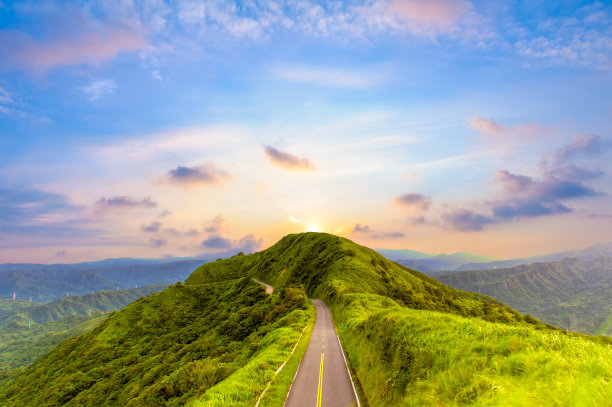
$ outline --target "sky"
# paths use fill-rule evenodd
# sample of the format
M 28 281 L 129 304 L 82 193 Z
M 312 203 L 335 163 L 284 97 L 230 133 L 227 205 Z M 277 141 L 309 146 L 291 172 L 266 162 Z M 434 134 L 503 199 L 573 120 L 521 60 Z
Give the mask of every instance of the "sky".
M 0 262 L 61 263 L 117 257 L 180 257 L 265 249 L 286 234 L 308 231 L 332 232 L 373 248 L 405 248 L 433 253 L 464 251 L 500 258 L 515 258 L 584 247 L 612 239 L 612 4 L 606 2 L 569 0 L 551 1 L 384 0 L 338 1 L 293 0 L 213 1 L 10 1 L 0 0 Z

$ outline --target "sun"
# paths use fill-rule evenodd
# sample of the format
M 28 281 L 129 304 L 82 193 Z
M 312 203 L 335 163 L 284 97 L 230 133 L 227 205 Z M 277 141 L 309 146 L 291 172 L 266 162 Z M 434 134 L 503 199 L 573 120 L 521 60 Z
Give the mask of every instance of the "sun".
M 309 224 L 306 230 L 308 232 L 322 232 L 322 230 L 318 225 L 314 224 Z

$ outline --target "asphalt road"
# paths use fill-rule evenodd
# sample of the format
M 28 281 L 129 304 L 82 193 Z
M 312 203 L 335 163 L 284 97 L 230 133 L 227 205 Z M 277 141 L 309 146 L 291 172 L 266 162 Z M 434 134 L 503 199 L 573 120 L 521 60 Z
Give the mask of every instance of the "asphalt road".
M 326 304 L 319 300 L 312 300 L 317 310 L 316 320 L 306 352 L 297 373 L 285 403 L 285 407 L 347 407 L 358 406 L 353 386 L 347 369 L 346 364 L 336 332 L 332 322 L 331 312 Z

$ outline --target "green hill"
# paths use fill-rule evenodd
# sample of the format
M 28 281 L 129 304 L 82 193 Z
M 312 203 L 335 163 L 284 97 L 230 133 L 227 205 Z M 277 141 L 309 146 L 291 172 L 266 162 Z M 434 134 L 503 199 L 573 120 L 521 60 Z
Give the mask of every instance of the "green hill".
M 29 321 L 32 323 L 42 323 L 59 320 L 67 316 L 74 315 L 87 315 L 93 312 L 100 311 L 112 311 L 120 309 L 124 307 L 137 299 L 162 290 L 169 286 L 166 284 L 154 284 L 143 287 L 123 290 L 102 291 L 87 295 L 67 297 L 45 304 L 30 303 L 21 301 L 14 306 L 12 311 L 4 311 L 0 308 L 0 327 L 16 321 L 26 325 Z M 2 300 L 4 304 L 14 300 Z
M 27 323 L 12 322 L 6 326 L 0 328 L 0 387 L 2 382 L 24 371 L 26 367 L 65 340 L 82 334 L 89 331 L 105 320 L 108 314 L 103 312 L 97 312 L 87 316 L 75 315 L 66 317 L 58 321 L 54 321 L 41 324 L 34 324 L 29 328 Z
M 436 276 L 440 281 L 460 289 L 482 293 L 496 298 L 512 306 L 521 312 L 529 313 L 549 323 L 568 329 L 593 334 L 612 334 L 612 257 L 601 257 L 590 260 L 568 258 L 558 262 L 529 264 L 511 268 L 491 270 L 465 271 Z
M 308 318 L 305 295 L 321 298 L 329 304 L 360 393 L 370 406 L 413 405 L 605 405 L 612 397 L 612 347 L 608 338 L 569 333 L 519 313 L 492 298 L 451 288 L 422 274 L 389 261 L 376 252 L 339 237 L 318 232 L 286 236 L 266 251 L 205 264 L 196 270 L 184 283 L 139 301 L 114 314 L 92 332 L 67 341 L 28 368 L 25 373 L 0 390 L 0 402 L 4 405 L 103 405 L 150 406 L 159 405 L 250 406 L 287 355 Z M 269 296 L 249 278 L 255 277 L 276 287 L 273 295 Z M 282 401 L 264 405 L 282 405 Z
M 83 296 L 68 297 L 46 304 L 32 303 L 16 300 L 0 300 L 0 381 L 16 374 L 64 340 L 84 333 L 92 329 L 104 320 L 109 311 L 117 310 L 138 299 L 166 288 L 167 284 L 157 284 L 134 289 L 114 291 L 104 291 Z

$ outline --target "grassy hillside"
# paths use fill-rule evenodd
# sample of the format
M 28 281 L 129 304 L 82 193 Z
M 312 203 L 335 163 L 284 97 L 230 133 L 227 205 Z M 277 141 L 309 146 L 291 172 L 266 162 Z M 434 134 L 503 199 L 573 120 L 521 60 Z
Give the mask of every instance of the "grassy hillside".
M 359 382 L 370 406 L 409 405 L 581 405 L 599 405 L 612 398 L 612 348 L 609 339 L 570 333 L 540 322 L 528 315 L 522 315 L 489 297 L 463 292 L 444 285 L 424 275 L 387 260 L 371 250 L 344 239 L 329 235 L 308 233 L 287 236 L 266 251 L 228 261 L 205 264 L 194 273 L 186 282 L 205 282 L 224 274 L 256 276 L 277 286 L 303 284 L 310 296 L 322 298 L 332 307 L 337 328 Z
M 212 405 L 251 405 L 287 355 L 308 319 L 307 303 L 305 295 L 296 289 L 281 290 L 273 296 L 266 295 L 263 287 L 246 278 L 230 280 L 223 278 L 219 282 L 197 285 L 175 285 L 161 292 L 142 299 L 113 314 L 94 330 L 82 336 L 66 341 L 29 367 L 24 374 L 0 390 L 0 404 L 11 406 L 49 406 L 56 405 L 89 406 L 107 405 L 130 406 L 184 405 L 189 399 L 213 400 Z
M 478 292 L 494 297 L 512 306 L 521 312 L 528 313 L 552 324 L 568 329 L 593 334 L 612 334 L 612 325 L 610 316 L 612 312 L 612 257 L 600 257 L 592 260 L 568 259 L 558 262 L 533 264 L 504 269 L 460 272 L 437 276 L 440 281 L 460 289 Z
M 492 298 L 451 288 L 426 276 L 385 259 L 372 250 L 329 234 L 310 233 L 287 236 L 266 251 L 205 264 L 196 270 L 183 285 L 177 285 L 139 301 L 114 314 L 91 333 L 67 341 L 41 359 L 0 392 L 0 405 L 138 405 L 250 406 L 297 339 L 309 315 L 304 294 L 325 300 L 333 310 L 335 322 L 357 382 L 370 406 L 411 405 L 570 405 L 578 401 L 583 405 L 603 405 L 612 398 L 612 340 L 566 332 L 519 313 Z M 270 297 L 249 277 L 256 277 L 275 286 L 275 293 Z
M 18 322 L 27 325 L 28 321 L 32 323 L 42 323 L 59 320 L 67 316 L 74 315 L 87 315 L 93 312 L 100 311 L 112 311 L 120 309 L 140 298 L 167 288 L 167 284 L 155 284 L 143 287 L 123 290 L 102 291 L 82 296 L 77 296 L 67 297 L 45 304 L 38 304 L 26 302 L 18 302 L 22 305 L 17 304 L 12 311 L 4 311 L 0 310 L 0 327 L 8 324 L 12 322 Z M 3 300 L 4 303 L 13 300 Z

